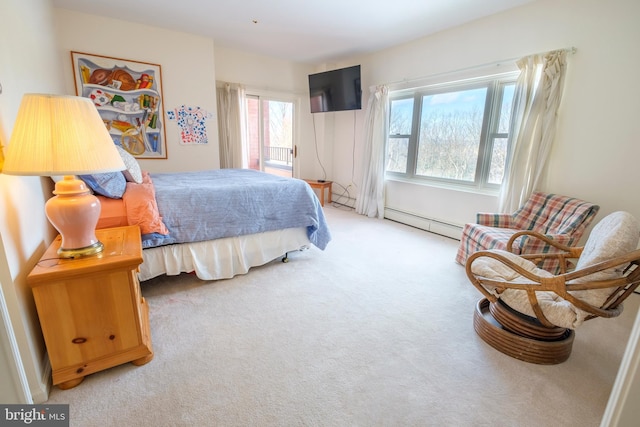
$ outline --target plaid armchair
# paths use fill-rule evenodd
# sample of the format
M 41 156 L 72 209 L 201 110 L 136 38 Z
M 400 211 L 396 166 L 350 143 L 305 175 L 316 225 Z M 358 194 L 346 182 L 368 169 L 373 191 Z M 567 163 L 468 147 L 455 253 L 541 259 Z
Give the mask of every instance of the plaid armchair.
M 535 192 L 525 204 L 513 214 L 477 213 L 477 224 L 469 223 L 464 226 L 461 240 L 455 261 L 465 266 L 467 258 L 478 250 L 501 249 L 520 255 L 525 254 L 548 254 L 558 251 L 542 240 L 529 235 L 520 236 L 517 232 L 526 230 L 540 233 L 565 246 L 576 246 L 582 235 L 599 210 L 599 206 L 578 199 L 560 195 Z M 560 270 L 558 258 L 544 258 L 538 263 L 538 267 L 557 274 Z

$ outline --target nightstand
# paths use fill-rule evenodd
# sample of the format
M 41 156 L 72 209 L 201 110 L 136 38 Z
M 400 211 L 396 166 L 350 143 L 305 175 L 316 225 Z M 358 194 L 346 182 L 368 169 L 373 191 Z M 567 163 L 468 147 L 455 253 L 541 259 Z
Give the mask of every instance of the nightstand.
M 131 362 L 135 365 L 142 365 L 150 361 L 153 357 L 147 304 L 141 293 L 137 275 L 138 267 L 143 262 L 140 232 L 138 226 L 129 226 L 96 230 L 96 236 L 104 245 L 104 250 L 96 255 L 75 259 L 60 259 L 56 252 L 61 242 L 60 235 L 55 239 L 27 278 L 27 282 L 32 290 L 52 369 L 53 383 L 63 390 L 80 384 L 85 376 L 124 363 Z
M 332 181 L 322 181 L 304 179 L 309 184 L 312 189 L 319 189 L 319 199 L 322 207 L 324 206 L 325 196 L 325 189 L 329 190 L 328 191 L 328 203 L 332 203 Z

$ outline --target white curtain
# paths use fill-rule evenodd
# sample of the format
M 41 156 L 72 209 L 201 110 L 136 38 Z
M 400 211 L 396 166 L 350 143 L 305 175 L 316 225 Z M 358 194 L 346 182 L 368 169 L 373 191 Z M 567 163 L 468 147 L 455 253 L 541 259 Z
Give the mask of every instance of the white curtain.
M 510 155 L 499 199 L 499 212 L 513 212 L 524 203 L 539 184 L 552 146 L 556 127 L 557 111 L 560 105 L 566 65 L 566 50 L 559 50 L 541 54 L 536 54 L 520 59 L 517 64 L 521 72 L 516 85 L 510 130 Z
M 217 100 L 220 150 L 220 168 L 248 168 L 246 129 L 245 105 L 246 101 L 244 87 L 240 85 L 233 85 L 229 83 L 225 83 L 217 89 Z
M 356 202 L 356 212 L 371 217 L 384 218 L 384 172 L 385 144 L 387 132 L 388 89 L 385 85 L 369 88 L 371 92 L 365 117 L 364 130 L 365 131 L 363 161 L 361 184 Z

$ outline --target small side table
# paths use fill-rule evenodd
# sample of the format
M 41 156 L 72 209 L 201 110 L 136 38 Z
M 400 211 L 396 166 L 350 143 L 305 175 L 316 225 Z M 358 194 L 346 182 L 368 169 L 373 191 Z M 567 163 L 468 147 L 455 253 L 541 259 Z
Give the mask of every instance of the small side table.
M 309 180 L 305 179 L 304 181 L 310 185 L 312 189 L 320 189 L 319 195 L 319 199 L 322 207 L 324 205 L 325 193 L 325 189 L 328 189 L 328 195 L 327 199 L 328 203 L 332 203 L 332 181 L 326 181 L 320 182 L 316 180 Z
M 147 302 L 142 296 L 137 276 L 138 267 L 143 261 L 139 226 L 129 226 L 97 230 L 96 235 L 104 244 L 104 251 L 96 255 L 75 259 L 60 259 L 56 252 L 61 243 L 60 235 L 56 238 L 26 279 L 32 290 L 52 369 L 53 384 L 62 389 L 72 388 L 80 383 L 85 376 L 127 362 L 140 366 L 150 361 L 153 357 Z

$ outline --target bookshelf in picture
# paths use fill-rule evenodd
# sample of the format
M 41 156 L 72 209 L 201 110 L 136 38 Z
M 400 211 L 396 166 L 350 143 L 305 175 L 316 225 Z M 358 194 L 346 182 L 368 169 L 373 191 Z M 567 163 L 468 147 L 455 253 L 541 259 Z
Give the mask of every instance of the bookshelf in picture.
M 96 106 L 115 144 L 119 145 L 137 158 L 152 159 L 167 159 L 166 138 L 163 120 L 164 112 L 160 65 L 130 60 L 77 52 L 71 52 L 77 95 L 90 98 Z

